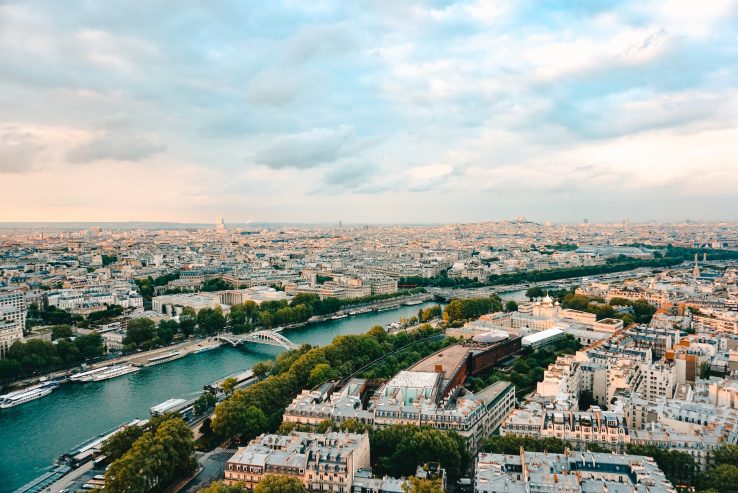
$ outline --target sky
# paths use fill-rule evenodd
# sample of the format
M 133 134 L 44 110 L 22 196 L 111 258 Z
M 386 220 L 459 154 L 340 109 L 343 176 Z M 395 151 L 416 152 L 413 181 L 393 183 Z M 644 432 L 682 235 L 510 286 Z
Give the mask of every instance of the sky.
M 0 0 L 0 221 L 154 221 L 213 222 L 222 215 L 226 222 L 470 222 L 524 217 L 554 221 L 738 220 L 738 1 L 719 0 L 610 1 L 604 0 L 433 1 L 393 0 L 148 1 Z

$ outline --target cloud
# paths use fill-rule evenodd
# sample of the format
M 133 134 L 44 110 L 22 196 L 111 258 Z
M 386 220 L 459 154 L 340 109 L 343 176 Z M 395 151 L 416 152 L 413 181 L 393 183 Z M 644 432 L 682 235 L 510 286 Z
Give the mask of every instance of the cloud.
M 378 175 L 378 167 L 373 164 L 365 162 L 355 162 L 347 165 L 332 168 L 325 172 L 320 187 L 324 189 L 349 190 L 357 189 L 368 185 L 370 181 Z
M 164 150 L 165 146 L 157 141 L 126 131 L 105 131 L 94 136 L 88 141 L 66 152 L 66 158 L 69 162 L 78 163 L 89 163 L 106 160 L 119 161 L 140 161 L 150 157 Z
M 253 161 L 258 164 L 264 165 L 274 169 L 294 168 L 301 169 L 308 169 L 336 161 L 347 147 L 354 135 L 354 127 L 347 125 L 342 125 L 334 129 L 324 128 L 317 128 L 304 132 L 277 137 L 265 148 L 254 156 Z
M 736 198 L 733 157 L 738 155 L 738 53 L 735 46 L 736 0 L 717 0 L 704 5 L 684 0 L 592 0 L 588 2 L 451 0 L 304 1 L 268 2 L 256 10 L 233 0 L 211 10 L 190 2 L 172 14 L 164 3 L 110 1 L 103 10 L 93 2 L 80 2 L 72 10 L 63 2 L 0 2 L 0 165 L 6 192 L 5 217 L 25 214 L 24 204 L 44 199 L 39 194 L 73 173 L 92 189 L 113 182 L 135 189 L 142 168 L 177 169 L 183 162 L 191 165 L 186 185 L 176 182 L 184 196 L 198 197 L 180 212 L 185 222 L 200 213 L 208 220 L 219 208 L 245 211 L 256 220 L 317 220 L 339 208 L 347 221 L 351 214 L 379 221 L 395 220 L 400 211 L 413 211 L 413 218 L 464 220 L 511 211 L 531 215 L 524 207 L 567 216 L 614 214 L 620 197 L 659 197 L 665 215 L 692 196 L 699 209 L 707 190 Z M 101 199 L 89 195 L 78 197 L 79 211 L 99 209 Z M 75 166 L 79 163 L 127 161 L 127 166 Z M 34 191 L 20 185 L 27 170 L 34 171 Z M 139 216 L 157 219 L 159 208 L 142 207 Z M 102 196 L 123 198 L 105 206 L 129 206 L 126 193 Z M 726 216 L 711 203 L 703 217 Z M 571 197 L 565 208 L 550 204 L 563 196 Z M 105 123 L 109 115 L 123 115 L 122 120 Z M 588 186 L 607 193 L 586 195 Z M 240 193 L 247 183 L 253 193 Z
M 355 33 L 345 24 L 309 26 L 299 30 L 288 42 L 288 58 L 293 63 L 303 63 L 316 58 L 341 56 L 356 48 L 357 44 Z
M 41 144 L 35 136 L 29 132 L 20 129 L 14 126 L 6 126 L 0 130 L 0 173 L 20 173 L 32 170 L 36 164 L 39 155 L 43 148 Z
M 281 106 L 295 101 L 306 82 L 302 77 L 301 73 L 294 70 L 280 69 L 271 69 L 260 72 L 250 79 L 247 86 L 247 97 L 249 102 L 260 105 L 273 106 Z

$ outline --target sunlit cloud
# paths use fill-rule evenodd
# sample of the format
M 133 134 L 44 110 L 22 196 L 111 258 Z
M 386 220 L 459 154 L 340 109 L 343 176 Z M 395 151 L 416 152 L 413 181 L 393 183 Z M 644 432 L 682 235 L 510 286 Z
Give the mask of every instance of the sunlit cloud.
M 554 220 L 580 220 L 583 208 L 591 219 L 637 218 L 627 201 L 639 199 L 649 206 L 642 218 L 681 219 L 688 209 L 701 218 L 734 219 L 735 210 L 724 206 L 738 189 L 735 159 L 738 154 L 738 55 L 735 49 L 738 2 L 727 0 L 698 3 L 680 0 L 562 2 L 542 1 L 501 2 L 437 0 L 333 2 L 276 1 L 248 7 L 238 0 L 177 6 L 154 2 L 58 2 L 40 0 L 33 2 L 0 2 L 0 167 L 5 197 L 0 220 L 64 220 L 109 219 L 204 221 L 223 214 L 228 220 L 321 221 L 340 212 L 345 221 L 465 221 L 523 215 Z

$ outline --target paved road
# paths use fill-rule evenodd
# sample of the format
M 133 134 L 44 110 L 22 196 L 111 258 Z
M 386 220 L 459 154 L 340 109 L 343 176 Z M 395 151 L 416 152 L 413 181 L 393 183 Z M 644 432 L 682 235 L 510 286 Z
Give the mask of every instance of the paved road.
M 215 481 L 219 480 L 223 478 L 226 461 L 237 451 L 234 449 L 224 449 L 219 447 L 211 452 L 198 456 L 198 462 L 201 468 L 195 477 L 179 490 L 182 493 L 193 493 Z

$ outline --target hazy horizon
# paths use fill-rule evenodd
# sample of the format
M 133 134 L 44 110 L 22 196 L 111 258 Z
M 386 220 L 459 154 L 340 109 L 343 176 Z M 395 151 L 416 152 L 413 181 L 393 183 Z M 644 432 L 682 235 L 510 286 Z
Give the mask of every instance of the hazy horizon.
M 365 2 L 289 1 L 248 5 L 234 1 L 181 5 L 147 2 L 60 2 L 39 0 L 0 2 L 0 180 L 3 191 L 0 221 L 153 221 L 210 223 L 219 215 L 234 222 L 455 223 L 526 217 L 557 222 L 649 222 L 738 220 L 738 53 L 735 49 L 738 1 L 722 0 L 698 3 L 684 0 L 562 2 L 415 0 Z

